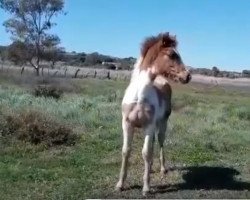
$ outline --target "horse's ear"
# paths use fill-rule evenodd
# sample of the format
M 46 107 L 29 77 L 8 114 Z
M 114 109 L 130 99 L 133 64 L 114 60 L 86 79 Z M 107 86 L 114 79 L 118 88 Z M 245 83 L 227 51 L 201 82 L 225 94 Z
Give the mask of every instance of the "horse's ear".
M 169 35 L 169 32 L 165 32 L 163 35 L 166 37 L 170 36 Z
M 162 46 L 166 46 L 167 45 L 167 41 L 166 40 L 169 36 L 169 32 L 164 32 L 166 33 L 162 33 L 161 36 L 161 40 Z
M 161 43 L 163 47 L 176 47 L 177 45 L 176 35 L 170 35 L 169 32 L 165 32 L 167 33 L 161 34 Z
M 169 32 L 164 32 L 166 33 L 162 33 L 161 32 L 160 37 L 162 41 L 166 38 L 169 37 Z

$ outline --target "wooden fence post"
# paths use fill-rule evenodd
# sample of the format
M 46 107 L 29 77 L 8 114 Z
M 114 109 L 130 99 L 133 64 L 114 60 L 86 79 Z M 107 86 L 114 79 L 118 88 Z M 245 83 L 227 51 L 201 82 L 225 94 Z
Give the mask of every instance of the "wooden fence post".
M 110 79 L 110 71 L 108 71 L 107 74 L 107 79 Z
M 58 72 L 57 70 L 53 75 L 55 77 Z
M 65 78 L 66 77 L 67 69 L 66 67 L 64 74 Z
M 42 67 L 42 76 L 44 76 L 44 67 Z
M 80 70 L 81 69 L 77 69 L 75 73 L 74 78 L 77 78 L 77 75 Z
M 24 70 L 24 65 L 21 70 L 21 76 L 23 74 Z

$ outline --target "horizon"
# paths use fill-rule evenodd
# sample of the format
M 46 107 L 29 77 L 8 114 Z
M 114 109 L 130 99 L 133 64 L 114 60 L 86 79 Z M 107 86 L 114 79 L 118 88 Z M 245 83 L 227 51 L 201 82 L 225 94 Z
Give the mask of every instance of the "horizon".
M 232 1 L 221 0 L 217 1 L 200 1 L 196 0 L 182 1 L 168 1 L 160 0 L 156 2 L 152 1 L 119 1 L 111 0 L 107 1 L 103 0 L 86 0 L 81 2 L 74 0 L 66 0 L 64 10 L 68 14 L 59 16 L 53 19 L 58 24 L 51 31 L 59 36 L 61 40 L 60 46 L 64 47 L 68 52 L 83 52 L 88 53 L 95 52 L 116 57 L 138 57 L 140 49 L 140 45 L 145 37 L 168 31 L 172 34 L 176 34 L 179 44 L 178 49 L 186 65 L 197 68 L 211 68 L 215 66 L 221 70 L 242 72 L 240 71 L 250 69 L 250 58 L 249 54 L 250 50 L 250 12 L 247 11 L 250 6 L 250 1 L 246 0 Z M 9 15 L 0 9 L 0 36 L 0 45 L 7 45 L 11 44 L 10 35 L 1 24 L 10 17 Z

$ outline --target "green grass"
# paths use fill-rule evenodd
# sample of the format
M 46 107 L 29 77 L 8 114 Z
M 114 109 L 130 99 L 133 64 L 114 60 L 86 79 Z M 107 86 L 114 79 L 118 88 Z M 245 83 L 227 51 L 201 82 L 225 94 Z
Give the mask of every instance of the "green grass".
M 4 116 L 19 114 L 28 110 L 34 110 L 57 121 L 61 124 L 67 124 L 79 138 L 74 146 L 58 145 L 50 147 L 43 144 L 36 145 L 19 140 L 12 135 L 4 135 L 4 129 L 1 127 L 0 138 L 0 199 L 63 199 L 108 198 L 142 198 L 141 193 L 143 166 L 141 155 L 141 150 L 143 142 L 143 134 L 139 131 L 135 134 L 129 174 L 127 184 L 135 188 L 118 193 L 113 190 L 118 177 L 120 166 L 122 141 L 120 104 L 127 82 L 89 79 L 71 81 L 59 79 L 55 82 L 64 92 L 58 100 L 53 98 L 37 97 L 33 96 L 33 88 L 28 84 L 19 84 L 23 80 L 17 82 L 4 78 L 0 78 L 0 122 L 4 120 Z M 250 197 L 249 189 L 250 175 L 250 100 L 250 94 L 246 92 L 227 90 L 219 87 L 210 89 L 197 85 L 195 90 L 188 85 L 173 85 L 173 111 L 170 117 L 165 151 L 167 161 L 170 166 L 177 166 L 182 169 L 170 171 L 164 180 L 160 180 L 158 156 L 158 148 L 155 149 L 154 169 L 156 173 L 152 174 L 152 186 L 159 185 L 167 185 L 178 190 L 172 191 L 168 189 L 163 193 L 157 192 L 149 198 L 218 198 L 222 197 L 245 198 Z M 231 183 L 231 187 L 205 191 L 194 188 L 185 189 L 185 170 L 185 166 L 198 168 L 202 166 L 227 168 L 236 169 L 240 173 L 234 177 L 237 183 Z M 234 188 L 235 184 L 240 184 L 240 190 Z M 66 86 L 57 83 L 68 81 Z

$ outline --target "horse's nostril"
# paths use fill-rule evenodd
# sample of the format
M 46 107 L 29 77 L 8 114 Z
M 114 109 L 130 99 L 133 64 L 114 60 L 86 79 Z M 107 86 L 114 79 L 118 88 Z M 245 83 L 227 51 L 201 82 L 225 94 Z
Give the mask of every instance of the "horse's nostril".
M 188 74 L 187 77 L 186 82 L 187 80 L 187 84 L 191 79 L 191 74 Z

